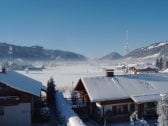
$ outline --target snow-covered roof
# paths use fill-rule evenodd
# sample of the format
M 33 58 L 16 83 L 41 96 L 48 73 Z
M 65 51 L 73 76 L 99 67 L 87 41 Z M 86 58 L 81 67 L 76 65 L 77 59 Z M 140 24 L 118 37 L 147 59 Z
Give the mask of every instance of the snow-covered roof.
M 41 82 L 35 80 L 23 75 L 13 71 L 7 71 L 4 73 L 0 73 L 0 82 L 8 86 L 21 91 L 32 94 L 38 96 L 40 96 L 40 93 L 42 86 Z
M 162 93 L 168 93 L 168 74 L 142 74 L 138 75 L 117 75 L 114 77 L 89 77 L 81 78 L 82 81 L 86 90 L 88 93 L 89 97 L 92 102 L 102 101 L 120 99 L 131 98 L 134 102 L 138 103 L 154 101 L 158 101 L 160 99 L 159 95 Z
M 55 96 L 56 96 L 57 106 L 58 110 L 60 110 L 61 117 L 65 117 L 64 118 L 66 122 L 67 126 L 85 126 L 85 124 L 83 122 L 73 110 L 72 110 L 70 105 L 68 104 L 67 103 L 64 98 L 62 93 L 61 92 L 57 92 Z
M 98 101 L 103 101 L 119 99 L 129 98 L 129 96 L 124 92 L 123 91 L 114 78 L 106 77 L 84 77 L 86 78 L 81 78 L 82 81 L 87 91 L 91 101 L 93 102 Z
M 159 101 L 161 99 L 159 94 L 149 94 L 151 95 L 147 94 L 149 95 L 143 95 L 135 96 L 131 96 L 132 100 L 136 103 L 141 103 L 150 102 Z

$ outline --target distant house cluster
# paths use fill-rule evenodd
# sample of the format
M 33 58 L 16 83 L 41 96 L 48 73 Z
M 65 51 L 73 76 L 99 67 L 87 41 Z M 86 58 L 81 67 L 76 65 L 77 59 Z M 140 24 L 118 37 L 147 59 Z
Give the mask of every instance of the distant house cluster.
M 154 65 L 150 64 L 133 64 L 125 65 L 124 64 L 116 66 L 117 71 L 118 70 L 122 70 L 127 73 L 135 74 L 148 73 L 155 73 L 159 71 L 159 68 Z
M 114 72 L 108 70 L 106 76 L 98 77 L 84 77 L 80 78 L 74 90 L 78 91 L 80 99 L 83 99 L 83 102 L 86 103 L 86 107 L 88 108 L 90 116 L 96 120 L 101 121 L 105 120 L 110 122 L 123 119 L 128 120 L 131 114 L 137 111 L 138 117 L 139 118 L 149 117 L 152 116 L 156 116 L 156 111 L 157 103 L 160 99 L 160 94 L 163 93 L 167 94 L 168 92 L 168 75 L 164 74 L 157 73 L 153 74 L 123 75 L 114 75 Z
M 138 64 L 130 66 L 129 67 L 129 71 L 133 74 L 146 73 L 155 73 L 159 71 L 159 68 L 153 65 L 143 64 Z

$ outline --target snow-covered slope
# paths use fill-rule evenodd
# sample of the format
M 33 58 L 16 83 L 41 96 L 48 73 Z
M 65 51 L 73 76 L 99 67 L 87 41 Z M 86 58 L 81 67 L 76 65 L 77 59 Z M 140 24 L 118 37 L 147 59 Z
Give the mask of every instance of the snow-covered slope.
M 168 41 L 164 42 L 156 43 L 150 45 L 146 47 L 140 48 L 134 50 L 128 54 L 123 57 L 125 58 L 129 58 L 127 57 L 136 58 L 153 58 L 155 59 L 159 57 L 167 57 L 168 55 L 168 50 L 167 52 L 168 48 Z

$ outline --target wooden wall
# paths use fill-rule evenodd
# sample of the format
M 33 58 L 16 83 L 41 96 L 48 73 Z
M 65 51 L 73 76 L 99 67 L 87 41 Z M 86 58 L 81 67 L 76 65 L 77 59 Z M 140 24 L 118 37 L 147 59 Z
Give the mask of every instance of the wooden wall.
M 30 103 L 31 102 L 33 98 L 38 98 L 38 97 L 28 93 L 21 91 L 18 90 L 10 87 L 4 84 L 0 83 L 0 97 L 11 96 L 17 96 L 19 98 L 19 102 L 26 103 Z M 14 104 L 14 103 L 18 101 L 14 100 L 12 101 L 11 99 L 9 102 L 9 100 L 5 102 L 9 103 L 10 103 L 10 102 Z M 1 102 L 3 101 L 0 101 L 0 105 L 4 103 L 5 101 Z

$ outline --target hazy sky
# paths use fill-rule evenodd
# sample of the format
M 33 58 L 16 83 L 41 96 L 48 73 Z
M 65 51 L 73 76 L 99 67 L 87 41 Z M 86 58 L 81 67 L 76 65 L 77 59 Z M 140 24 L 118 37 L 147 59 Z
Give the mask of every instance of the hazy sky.
M 40 45 L 48 49 L 56 49 L 72 51 L 83 54 L 87 56 L 94 57 L 100 57 L 111 52 L 116 51 L 124 55 L 124 48 L 126 41 L 126 29 L 129 33 L 129 48 L 132 50 L 138 47 L 142 47 L 155 42 L 164 41 L 168 40 L 168 0 L 0 0 L 0 41 L 18 45 L 29 46 L 36 45 Z

